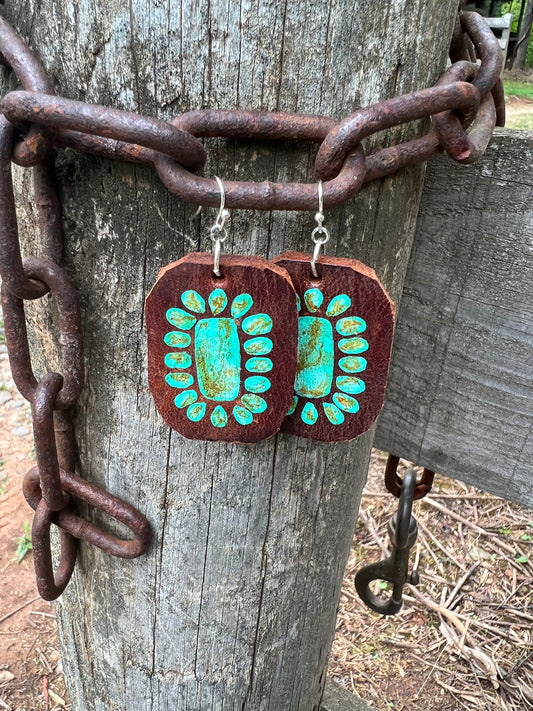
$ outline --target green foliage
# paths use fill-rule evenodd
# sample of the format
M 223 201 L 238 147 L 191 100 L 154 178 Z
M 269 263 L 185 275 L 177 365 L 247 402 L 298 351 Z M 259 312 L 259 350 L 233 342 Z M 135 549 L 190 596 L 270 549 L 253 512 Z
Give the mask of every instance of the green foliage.
M 16 552 L 17 558 L 17 562 L 20 563 L 28 552 L 32 549 L 31 532 L 30 527 L 27 521 L 24 524 L 24 532 L 17 540 L 17 548 Z
M 500 12 L 502 16 L 510 11 L 513 15 L 513 20 L 511 28 L 512 32 L 518 32 L 518 20 L 522 3 L 522 0 L 513 0 L 510 2 L 502 2 Z M 526 66 L 533 69 L 533 31 L 532 33 L 529 42 L 526 59 Z
M 517 81 L 505 79 L 503 82 L 505 94 L 507 96 L 515 96 L 533 101 L 533 83 Z

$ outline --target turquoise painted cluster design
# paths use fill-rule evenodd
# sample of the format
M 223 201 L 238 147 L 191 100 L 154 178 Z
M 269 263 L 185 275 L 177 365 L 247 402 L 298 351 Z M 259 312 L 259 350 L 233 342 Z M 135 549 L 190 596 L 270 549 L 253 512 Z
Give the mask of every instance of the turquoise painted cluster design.
M 199 422 L 207 415 L 209 403 L 216 403 L 210 414 L 211 425 L 218 428 L 225 428 L 231 415 L 240 424 L 245 426 L 253 423 L 254 415 L 267 411 L 267 401 L 261 396 L 271 388 L 271 382 L 267 374 L 274 367 L 269 355 L 273 348 L 273 341 L 265 335 L 271 332 L 273 321 L 267 313 L 249 314 L 253 306 L 253 297 L 246 292 L 235 296 L 228 310 L 228 297 L 223 289 L 217 288 L 210 293 L 206 301 L 196 290 L 186 290 L 180 296 L 183 308 L 169 308 L 166 313 L 166 319 L 175 329 L 165 334 L 164 341 L 171 350 L 165 355 L 165 364 L 171 371 L 166 376 L 166 384 L 180 391 L 174 398 L 175 407 L 184 410 L 188 419 L 193 422 Z M 244 389 L 246 393 L 240 397 L 243 366 L 245 372 Z M 245 355 L 241 356 L 241 340 Z
M 319 421 L 320 405 L 324 414 L 332 425 L 342 425 L 347 414 L 356 414 L 359 409 L 359 402 L 354 396 L 365 391 L 365 382 L 357 375 L 367 368 L 367 360 L 359 355 L 368 350 L 369 343 L 359 335 L 366 330 L 366 322 L 358 316 L 346 314 L 353 304 L 347 294 L 337 294 L 326 306 L 321 289 L 313 288 L 306 291 L 303 296 L 306 308 L 311 315 L 299 316 L 299 329 L 298 361 L 295 384 L 295 393 L 288 416 L 294 413 L 300 399 L 306 399 L 300 414 L 302 421 L 310 427 Z M 333 377 L 336 363 L 344 374 Z M 334 329 L 342 337 L 335 345 Z M 298 311 L 302 310 L 300 298 L 298 300 Z

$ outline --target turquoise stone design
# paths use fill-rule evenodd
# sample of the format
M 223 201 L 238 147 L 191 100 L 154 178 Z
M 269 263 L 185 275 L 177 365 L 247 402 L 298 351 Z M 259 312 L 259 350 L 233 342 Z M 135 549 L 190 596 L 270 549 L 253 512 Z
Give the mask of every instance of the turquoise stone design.
M 343 358 L 339 361 L 339 365 L 341 369 L 345 372 L 350 373 L 356 373 L 364 371 L 366 369 L 367 363 L 366 359 L 361 357 L 353 356 L 348 356 Z
M 336 384 L 337 388 L 345 393 L 354 394 L 358 394 L 364 392 L 365 388 L 364 382 L 360 379 L 355 377 L 345 376 L 339 376 L 336 380 Z
M 195 290 L 189 290 L 182 293 L 181 300 L 184 306 L 190 310 L 197 313 L 205 313 L 205 301 Z
M 302 419 L 306 424 L 311 425 L 315 424 L 318 418 L 318 412 L 314 404 L 310 402 L 307 402 L 302 411 Z
M 243 331 L 249 335 L 261 335 L 269 333 L 271 331 L 273 323 L 271 317 L 266 314 L 260 314 L 248 317 L 243 321 L 242 325 Z
M 352 306 L 351 298 L 346 294 L 335 295 L 326 306 L 321 288 L 313 288 L 305 291 L 303 298 L 307 311 L 312 315 L 299 316 L 299 339 L 298 360 L 295 383 L 295 395 L 287 416 L 294 414 L 301 399 L 302 406 L 299 416 L 306 425 L 312 426 L 324 415 L 333 426 L 343 425 L 347 415 L 358 413 L 360 406 L 354 395 L 365 391 L 365 381 L 350 374 L 365 371 L 368 361 L 358 355 L 369 349 L 368 341 L 358 335 L 367 329 L 363 318 L 348 313 L 341 318 Z M 349 375 L 334 377 L 337 367 Z M 344 337 L 336 341 L 335 331 Z M 317 404 L 314 400 L 319 400 L 322 407 Z M 324 399 L 331 397 L 332 402 Z
M 365 331 L 366 329 L 366 322 L 362 319 L 358 317 L 345 317 L 347 318 L 340 319 L 337 323 L 336 328 L 339 334 L 345 336 L 349 336 L 356 335 Z
M 214 289 L 209 296 L 209 303 L 211 311 L 213 315 L 217 315 L 221 313 L 225 308 L 227 304 L 228 300 L 225 292 L 221 289 Z
M 323 403 L 323 408 L 326 415 L 328 419 L 331 423 L 335 425 L 341 425 L 344 421 L 344 416 L 340 409 L 333 404 L 329 403 Z
M 299 400 L 298 396 L 293 396 L 292 402 L 290 407 L 287 413 L 287 417 L 288 416 L 292 415 L 295 411 Z
M 234 318 L 238 318 L 243 316 L 249 311 L 253 304 L 253 300 L 251 296 L 247 293 L 243 293 L 236 297 L 233 301 L 231 308 L 231 313 Z
M 196 392 L 192 390 L 188 390 L 181 393 L 176 396 L 174 402 L 177 408 L 184 408 L 196 402 L 198 396 Z
M 182 353 L 170 353 L 166 355 L 164 361 L 167 366 L 171 368 L 180 368 L 185 369 L 191 366 L 192 361 L 190 355 L 187 353 L 180 352 Z
M 344 353 L 349 354 L 355 354 L 362 353 L 368 350 L 369 344 L 365 339 L 357 337 L 353 337 L 351 338 L 346 338 L 340 340 L 338 345 L 340 350 Z
M 356 413 L 359 409 L 359 404 L 357 400 L 349 395 L 342 393 L 335 393 L 333 396 L 333 400 L 337 407 L 349 413 Z
M 243 407 L 236 405 L 233 409 L 233 413 L 235 418 L 240 424 L 244 425 L 248 425 L 253 422 L 253 416 L 251 412 L 247 409 Z
M 264 337 L 260 337 L 247 340 L 244 344 L 244 349 L 248 355 L 265 355 L 269 354 L 272 350 L 273 346 L 271 339 Z
M 193 377 L 187 373 L 169 373 L 166 377 L 166 381 L 171 387 L 178 388 L 185 388 L 190 386 L 194 381 Z
M 168 368 L 189 372 L 169 372 L 165 378 L 168 385 L 181 391 L 174 398 L 175 407 L 184 410 L 189 421 L 199 422 L 207 415 L 214 427 L 221 428 L 227 426 L 230 415 L 241 425 L 246 426 L 254 423 L 254 415 L 259 415 L 268 409 L 267 401 L 259 395 L 268 391 L 272 385 L 270 379 L 264 375 L 273 369 L 273 361 L 267 356 L 275 348 L 272 340 L 264 335 L 270 332 L 273 326 L 272 318 L 266 313 L 253 313 L 253 297 L 247 293 L 238 294 L 231 302 L 231 316 L 225 311 L 228 304 L 228 296 L 222 288 L 216 288 L 206 297 L 194 290 L 186 290 L 178 297 L 185 308 L 170 308 L 166 313 L 166 320 L 177 329 L 164 334 L 164 342 L 171 348 L 180 349 L 165 355 L 164 362 Z M 207 313 L 207 317 L 201 318 L 197 315 Z M 244 353 L 251 357 L 242 359 Z
M 326 315 L 330 317 L 335 317 L 345 312 L 351 305 L 351 301 L 350 297 L 344 294 L 342 294 L 335 297 L 330 303 L 327 308 Z
M 270 371 L 273 367 L 272 361 L 268 358 L 253 358 L 249 359 L 246 363 L 246 369 L 250 372 L 261 373 L 265 373 Z
M 309 311 L 310 312 L 315 312 L 319 309 L 322 304 L 323 300 L 323 295 L 321 291 L 316 288 L 307 290 L 304 294 L 304 300 Z
M 191 421 L 196 422 L 201 421 L 205 415 L 206 409 L 206 403 L 197 403 L 188 407 L 187 412 L 187 416 Z
M 256 393 L 261 393 L 265 392 L 269 390 L 271 386 L 270 380 L 268 378 L 260 376 L 255 376 L 245 379 L 245 387 L 249 392 Z
M 184 348 L 190 345 L 191 341 L 191 337 L 190 334 L 177 331 L 173 331 L 167 333 L 164 338 L 165 344 L 171 347 L 180 348 Z
M 322 318 L 308 316 L 304 316 L 299 318 L 299 350 L 295 386 L 296 395 L 313 398 L 323 397 L 329 394 L 333 378 L 334 356 L 333 330 L 330 321 Z
M 257 413 L 258 414 L 264 412 L 267 408 L 267 404 L 265 400 L 261 397 L 257 395 L 253 394 L 246 394 L 241 397 L 241 400 L 244 406 L 253 413 Z
M 180 329 L 188 330 L 192 328 L 196 322 L 197 318 L 181 309 L 177 308 L 172 308 L 167 311 L 166 316 L 167 320 L 174 326 Z
M 217 401 L 231 401 L 237 399 L 240 388 L 240 344 L 236 324 L 232 318 L 211 318 L 200 320 L 195 329 L 195 361 L 199 388 L 204 397 Z
M 226 426 L 228 419 L 226 411 L 219 404 L 212 413 L 211 416 L 211 422 L 213 426 L 221 428 Z

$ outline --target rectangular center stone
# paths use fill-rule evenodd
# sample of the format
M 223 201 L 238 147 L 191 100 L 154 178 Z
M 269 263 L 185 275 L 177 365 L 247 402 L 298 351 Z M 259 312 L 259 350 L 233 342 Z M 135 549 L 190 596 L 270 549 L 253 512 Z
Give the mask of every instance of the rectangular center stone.
M 211 318 L 199 320 L 195 328 L 195 362 L 199 389 L 206 398 L 217 401 L 232 401 L 237 398 L 240 390 L 240 373 L 241 367 L 240 344 L 236 323 L 232 318 Z
M 323 397 L 329 394 L 333 378 L 334 364 L 334 345 L 332 325 L 329 320 L 311 316 L 299 317 L 299 348 L 295 388 L 296 394 L 303 397 L 316 398 Z

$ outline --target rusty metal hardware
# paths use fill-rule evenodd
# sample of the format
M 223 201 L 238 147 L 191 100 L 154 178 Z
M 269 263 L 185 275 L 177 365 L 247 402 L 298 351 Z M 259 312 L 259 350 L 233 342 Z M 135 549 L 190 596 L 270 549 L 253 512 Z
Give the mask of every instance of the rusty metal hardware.
M 385 470 L 384 478 L 386 489 L 393 495 L 398 498 L 401 494 L 403 482 L 397 471 L 400 457 L 389 454 Z M 431 490 L 434 479 L 435 473 L 425 467 L 419 481 L 415 481 L 414 500 L 418 500 L 426 496 Z
M 92 522 L 77 515 L 67 506 L 60 510 L 52 513 L 51 521 L 63 531 L 76 538 L 84 540 L 98 548 L 117 557 L 128 559 L 138 557 L 147 550 L 151 540 L 151 531 L 147 519 L 133 507 L 114 495 L 72 473 L 60 469 L 60 480 L 63 491 L 107 514 L 129 528 L 134 535 L 133 539 L 122 539 L 102 529 Z M 35 467 L 26 474 L 23 484 L 23 490 L 26 500 L 34 510 L 38 510 L 43 498 L 44 488 L 39 468 Z
M 11 368 L 18 388 L 32 404 L 38 466 L 26 475 L 23 491 L 36 511 L 33 532 L 38 591 L 48 600 L 57 597 L 67 584 L 75 564 L 77 537 L 115 555 L 128 558 L 142 554 L 150 544 L 150 530 L 146 519 L 128 504 L 74 474 L 77 454 L 70 409 L 76 404 L 84 383 L 83 343 L 80 312 L 74 284 L 61 265 L 63 239 L 60 206 L 55 185 L 53 146 L 66 146 L 107 158 L 152 164 L 167 188 L 188 202 L 217 207 L 220 193 L 216 181 L 195 174 L 206 162 L 206 151 L 200 139 L 212 137 L 309 141 L 319 144 L 313 180 L 306 185 L 225 181 L 226 205 L 232 208 L 314 210 L 318 200 L 317 177 L 323 179 L 323 207 L 338 206 L 357 193 L 363 183 L 390 175 L 405 166 L 420 164 L 444 150 L 459 162 L 472 162 L 483 153 L 495 125 L 505 125 L 503 88 L 500 81 L 501 53 L 497 40 L 478 14 L 460 11 L 449 50 L 452 64 L 435 86 L 365 107 L 339 122 L 323 116 L 251 111 L 190 111 L 169 122 L 55 96 L 54 85 L 40 62 L 12 28 L 0 17 L 0 61 L 14 71 L 24 90 L 9 93 L 0 103 L 0 255 L 4 323 Z M 53 295 L 59 315 L 62 373 L 48 373 L 39 382 L 33 372 L 25 323 L 24 300 L 41 298 L 47 294 Z M 21 258 L 11 173 L 11 163 L 33 167 L 41 246 L 39 257 Z M 433 128 L 426 136 L 366 153 L 360 141 L 372 134 L 421 118 L 431 118 Z M 73 496 L 113 516 L 133 530 L 133 540 L 121 540 L 74 513 Z M 49 535 L 52 522 L 60 528 L 62 545 L 61 562 L 55 575 L 52 566 Z M 391 486 L 399 493 L 400 482 L 394 469 Z M 415 499 L 428 483 L 424 478 L 415 488 Z M 402 540 L 404 519 L 400 518 L 401 537 L 395 529 L 395 541 Z
M 414 569 L 409 575 L 409 554 L 417 539 L 418 529 L 416 520 L 412 515 L 412 508 L 416 483 L 416 472 L 412 469 L 408 469 L 402 483 L 398 509 L 388 524 L 388 532 L 392 547 L 391 555 L 386 559 L 363 567 L 355 576 L 355 585 L 358 595 L 369 608 L 383 615 L 395 615 L 401 608 L 403 603 L 402 598 L 403 587 L 407 583 L 417 585 L 419 581 L 418 574 Z M 393 585 L 392 593 L 389 599 L 383 599 L 373 593 L 370 588 L 370 584 L 376 580 L 381 580 L 389 582 Z
M 384 101 L 360 110 L 338 123 L 327 117 L 250 111 L 194 111 L 177 117 L 169 122 L 55 96 L 42 66 L 4 21 L 0 21 L 0 51 L 17 74 L 25 90 L 9 93 L 0 104 L 3 114 L 28 135 L 14 148 L 13 159 L 26 165 L 33 164 L 41 160 L 51 142 L 110 158 L 152 164 L 167 187 L 186 201 L 208 206 L 217 206 L 218 190 L 215 181 L 189 172 L 201 168 L 205 161 L 205 151 L 198 139 L 210 137 L 265 138 L 275 140 L 305 140 L 320 143 L 316 164 L 316 175 L 324 181 L 324 207 L 329 208 L 343 203 L 358 191 L 362 183 L 388 175 L 406 165 L 416 165 L 444 150 L 461 162 L 475 161 L 485 148 L 494 126 L 504 124 L 503 91 L 499 77 L 502 59 L 498 42 L 480 15 L 472 12 L 460 12 L 451 47 L 452 65 L 434 87 Z M 314 180 L 307 185 L 225 181 L 226 205 L 233 208 L 311 210 L 317 203 L 317 186 Z M 374 154 L 366 155 L 361 146 L 362 139 L 385 129 L 421 118 L 436 116 L 435 129 L 424 137 L 398 145 L 378 149 Z
M 68 583 L 74 570 L 77 554 L 77 539 L 60 529 L 61 554 L 60 562 L 57 570 L 54 574 L 51 554 L 50 529 L 54 512 L 48 508 L 43 499 L 36 510 L 32 526 L 32 541 L 35 573 L 38 592 L 44 600 L 53 600 L 61 595 Z

